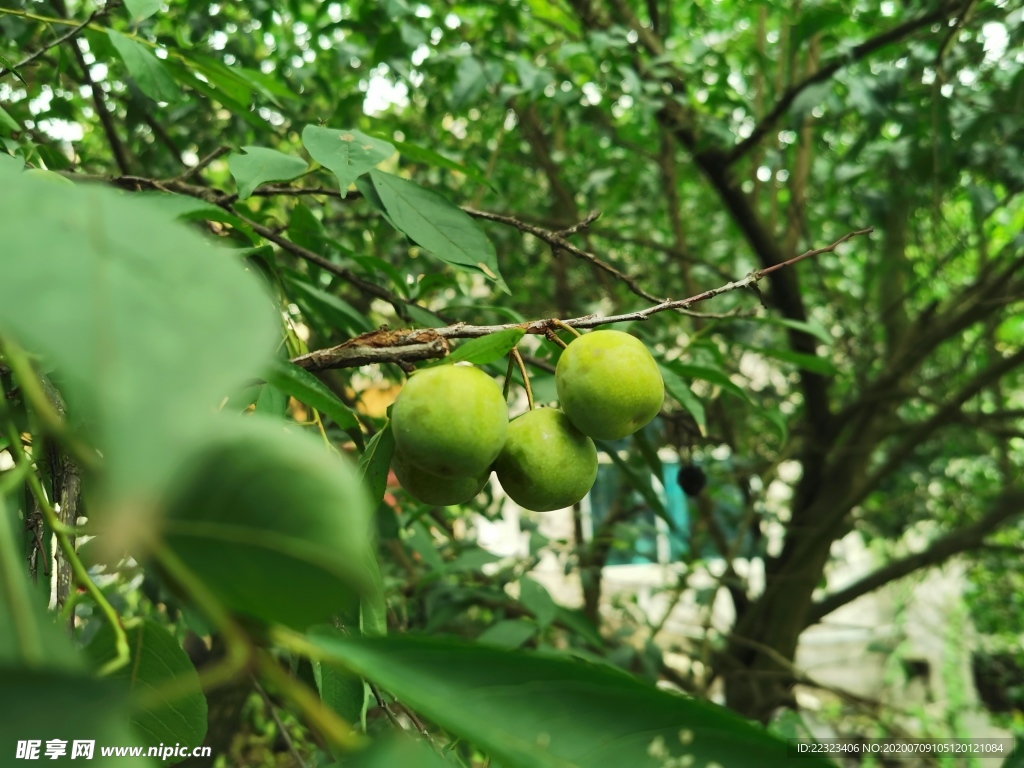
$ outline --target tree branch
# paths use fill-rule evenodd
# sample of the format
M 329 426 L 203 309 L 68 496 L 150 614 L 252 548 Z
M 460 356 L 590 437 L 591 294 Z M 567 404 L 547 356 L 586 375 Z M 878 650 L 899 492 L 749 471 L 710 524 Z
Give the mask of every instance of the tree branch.
M 808 618 L 808 624 L 818 623 L 823 617 L 863 595 L 919 570 L 940 564 L 960 553 L 983 546 L 985 537 L 1013 518 L 1024 512 L 1024 487 L 1012 487 L 1005 490 L 997 500 L 990 512 L 970 525 L 953 531 L 939 538 L 922 551 L 894 561 L 845 588 L 823 598 L 812 605 Z
M 522 328 L 526 333 L 543 335 L 561 325 L 579 329 L 586 329 L 614 323 L 646 320 L 653 315 L 665 311 L 683 309 L 725 293 L 753 286 L 766 275 L 809 258 L 832 251 L 853 237 L 870 234 L 874 229 L 869 228 L 848 233 L 826 247 L 811 250 L 791 259 L 763 270 L 755 270 L 742 279 L 705 291 L 686 299 L 665 301 L 640 311 L 610 316 L 589 315 L 566 320 L 542 319 L 523 323 L 482 326 L 457 323 L 441 328 L 416 331 L 377 331 L 355 338 L 336 347 L 314 351 L 296 358 L 291 362 L 310 370 L 350 367 L 376 362 L 400 363 L 444 357 L 448 353 L 444 340 L 453 339 L 476 338 L 512 328 Z
M 10 71 L 16 74 L 18 70 L 44 55 L 49 50 L 77 37 L 82 31 L 97 19 L 107 14 L 120 3 L 110 2 L 104 7 L 94 11 L 82 22 L 33 53 L 27 56 L 15 64 L 9 69 L 0 68 L 0 76 Z
M 811 86 L 828 80 L 839 71 L 884 47 L 898 41 L 923 27 L 943 19 L 949 12 L 962 7 L 963 3 L 959 0 L 957 2 L 945 3 L 935 10 L 892 28 L 855 46 L 847 53 L 834 59 L 812 74 L 785 91 L 774 106 L 756 126 L 748 137 L 737 144 L 729 151 L 725 159 L 727 164 L 732 164 L 757 145 L 787 111 L 799 95 Z

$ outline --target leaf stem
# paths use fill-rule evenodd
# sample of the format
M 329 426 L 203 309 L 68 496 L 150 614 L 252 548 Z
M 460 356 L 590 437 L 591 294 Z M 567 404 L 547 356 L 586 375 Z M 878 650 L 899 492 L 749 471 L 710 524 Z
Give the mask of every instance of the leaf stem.
M 25 401 L 32 407 L 44 430 L 57 439 L 65 446 L 82 468 L 93 471 L 98 468 L 98 459 L 95 452 L 69 433 L 65 424 L 49 399 L 33 369 L 27 354 L 13 340 L 7 339 L 3 345 L 4 356 L 7 364 L 17 380 Z
M 68 535 L 76 530 L 64 524 L 47 497 L 37 474 L 31 469 L 32 463 L 25 450 L 18 430 L 6 408 L 6 399 L 2 398 L 0 406 L 5 412 L 5 429 L 11 451 L 17 465 L 26 465 L 26 480 L 30 490 L 39 506 L 45 522 L 56 537 L 61 551 L 68 563 L 77 582 L 92 599 L 114 632 L 116 656 L 97 671 L 101 676 L 108 675 L 124 667 L 130 661 L 130 653 L 125 632 L 116 611 L 90 577 L 87 570 L 79 557 Z

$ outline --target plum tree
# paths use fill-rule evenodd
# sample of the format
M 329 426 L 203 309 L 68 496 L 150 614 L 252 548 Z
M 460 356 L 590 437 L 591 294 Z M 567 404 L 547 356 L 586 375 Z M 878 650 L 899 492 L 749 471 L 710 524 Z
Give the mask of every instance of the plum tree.
M 561 408 L 574 426 L 587 436 L 602 440 L 617 440 L 632 434 L 646 425 L 659 413 L 664 399 L 664 383 L 657 363 L 644 344 L 630 334 L 613 330 L 598 330 L 574 339 L 563 352 L 556 367 L 556 388 Z
M 480 492 L 486 484 L 491 472 L 490 468 L 476 475 L 466 476 L 445 477 L 428 472 L 411 463 L 400 450 L 396 450 L 392 458 L 392 467 L 399 482 L 407 492 L 422 503 L 435 506 L 446 506 L 468 502 Z
M 510 422 L 505 445 L 495 464 L 495 470 L 501 486 L 512 500 L 526 509 L 541 512 L 564 508 L 579 502 L 592 487 L 597 475 L 597 452 L 593 441 L 576 429 L 561 409 L 541 408 L 526 413 Z
M 477 368 L 459 365 L 444 365 L 417 371 L 411 375 L 393 406 L 392 421 L 396 447 L 410 463 L 427 472 L 444 477 L 476 477 L 488 469 L 503 448 L 508 427 L 508 411 L 501 389 L 493 379 Z

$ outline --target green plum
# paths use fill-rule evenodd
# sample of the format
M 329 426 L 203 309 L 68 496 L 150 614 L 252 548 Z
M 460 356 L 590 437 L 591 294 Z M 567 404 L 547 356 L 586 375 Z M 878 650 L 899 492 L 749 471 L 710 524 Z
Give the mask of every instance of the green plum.
M 425 504 L 435 506 L 445 506 L 465 503 L 477 495 L 485 486 L 490 475 L 490 468 L 475 476 L 444 477 L 424 471 L 408 461 L 401 452 L 396 450 L 392 458 L 392 467 L 399 482 L 406 491 L 416 499 Z
M 501 486 L 511 499 L 526 509 L 542 512 L 569 507 L 581 500 L 592 487 L 597 475 L 598 466 L 596 449 L 593 441 L 576 429 L 561 410 L 550 408 L 538 408 L 515 419 L 510 423 L 505 445 L 495 464 L 495 470 Z
M 459 365 L 444 365 L 417 371 L 411 375 L 394 404 L 391 417 L 396 446 L 410 463 L 427 472 L 445 477 L 477 477 L 488 469 L 503 447 L 508 427 L 508 414 L 506 402 L 500 387 L 492 378 L 478 368 Z
M 584 335 L 572 341 L 562 353 L 556 367 L 556 388 L 561 408 L 576 427 L 587 436 L 600 440 L 618 440 L 634 433 L 649 423 L 660 411 L 664 398 L 664 383 L 657 363 L 643 343 L 629 334 L 613 330 L 599 330 Z

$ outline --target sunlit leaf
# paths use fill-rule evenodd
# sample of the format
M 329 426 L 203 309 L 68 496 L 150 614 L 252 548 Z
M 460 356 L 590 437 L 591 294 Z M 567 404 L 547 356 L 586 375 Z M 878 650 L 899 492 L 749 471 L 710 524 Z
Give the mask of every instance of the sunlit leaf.
M 269 148 L 250 146 L 243 146 L 240 152 L 232 153 L 228 159 L 229 170 L 237 183 L 240 201 L 247 199 L 259 185 L 271 181 L 286 181 L 294 179 L 303 174 L 307 167 L 306 162 L 300 158 L 288 155 Z
M 143 93 L 156 101 L 169 102 L 177 100 L 180 94 L 172 76 L 165 68 L 163 63 L 148 47 L 109 28 L 108 33 L 111 42 L 117 50 L 129 72 Z
M 347 195 L 348 188 L 358 177 L 369 171 L 394 153 L 394 148 L 391 144 L 369 136 L 357 130 L 336 130 L 308 124 L 303 131 L 302 137 L 303 143 L 312 158 L 333 172 L 338 179 L 340 191 L 343 197 Z
M 472 218 L 445 198 L 412 182 L 387 173 L 374 170 L 369 173 L 374 187 L 395 226 L 412 240 L 438 258 L 454 266 L 483 274 L 507 291 L 504 283 L 499 274 L 496 254 L 494 246 Z

